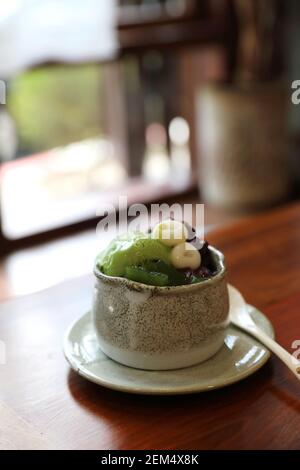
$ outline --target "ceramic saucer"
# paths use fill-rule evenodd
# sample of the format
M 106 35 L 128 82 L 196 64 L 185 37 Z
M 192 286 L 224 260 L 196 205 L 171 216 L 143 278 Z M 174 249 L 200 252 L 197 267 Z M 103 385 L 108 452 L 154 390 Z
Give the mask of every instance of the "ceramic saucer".
M 187 368 L 167 371 L 146 371 L 132 368 L 119 364 L 108 357 L 103 353 L 98 345 L 92 322 L 91 313 L 89 312 L 74 322 L 67 332 L 64 342 L 64 354 L 73 369 L 80 375 L 93 382 L 105 387 L 124 392 L 139 394 L 170 395 L 203 392 L 226 386 L 241 380 L 252 374 L 264 365 L 270 355 L 269 351 L 256 340 L 250 336 L 231 325 L 228 327 L 223 347 L 216 355 L 201 364 Z M 256 324 L 271 337 L 274 338 L 274 331 L 270 322 L 262 313 L 252 306 L 248 305 L 249 312 Z

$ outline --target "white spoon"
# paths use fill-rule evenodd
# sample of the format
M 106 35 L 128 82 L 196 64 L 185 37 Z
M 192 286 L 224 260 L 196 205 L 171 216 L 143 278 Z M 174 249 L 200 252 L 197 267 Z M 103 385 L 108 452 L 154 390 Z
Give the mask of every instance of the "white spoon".
M 300 381 L 300 361 L 299 361 L 271 338 L 256 325 L 247 311 L 246 303 L 240 292 L 230 284 L 228 284 L 229 297 L 230 301 L 230 310 L 229 314 L 231 323 L 250 334 L 257 339 L 282 360 Z

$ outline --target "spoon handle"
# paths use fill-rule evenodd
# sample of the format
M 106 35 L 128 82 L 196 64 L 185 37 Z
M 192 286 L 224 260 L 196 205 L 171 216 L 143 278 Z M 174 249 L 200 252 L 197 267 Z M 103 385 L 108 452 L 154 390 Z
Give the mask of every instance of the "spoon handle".
M 237 323 L 233 322 L 239 327 L 245 330 L 260 341 L 262 343 L 271 351 L 281 359 L 294 374 L 300 381 L 300 362 L 293 356 L 289 353 L 281 346 L 255 325 L 247 326 Z

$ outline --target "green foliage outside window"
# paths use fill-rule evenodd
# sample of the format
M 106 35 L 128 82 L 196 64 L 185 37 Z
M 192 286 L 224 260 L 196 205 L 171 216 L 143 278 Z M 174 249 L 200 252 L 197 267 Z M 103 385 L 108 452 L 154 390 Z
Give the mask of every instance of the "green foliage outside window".
M 25 73 L 10 81 L 8 103 L 9 110 L 15 121 L 19 140 L 19 154 L 24 154 L 41 151 L 99 135 L 103 129 L 102 106 L 102 80 L 101 67 L 97 65 L 85 65 L 81 66 L 50 66 L 32 70 Z

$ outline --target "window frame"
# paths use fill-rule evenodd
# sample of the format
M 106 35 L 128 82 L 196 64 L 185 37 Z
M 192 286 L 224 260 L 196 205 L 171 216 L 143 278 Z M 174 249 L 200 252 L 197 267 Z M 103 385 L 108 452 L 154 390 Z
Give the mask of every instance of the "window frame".
M 197 7 L 197 2 L 189 0 L 191 8 L 181 17 L 172 19 L 164 17 L 154 21 L 140 21 L 127 23 L 120 18 L 118 33 L 120 46 L 117 56 L 112 60 L 100 62 L 104 65 L 119 62 L 128 54 L 135 54 L 139 56 L 148 50 L 156 49 L 165 51 L 182 49 L 188 47 L 212 44 L 219 45 L 223 47 L 228 57 L 228 63 L 233 65 L 234 49 L 234 40 L 236 33 L 234 18 L 232 12 L 231 0 L 222 0 L 215 12 L 206 2 L 204 9 L 196 12 L 192 9 Z M 16 249 L 40 243 L 59 237 L 63 237 L 71 233 L 93 227 L 100 217 L 89 217 L 78 222 L 48 230 L 35 234 L 12 240 L 5 237 L 1 224 L 1 213 L 0 216 L 0 257 Z M 195 176 L 187 187 L 174 191 L 171 184 L 160 191 L 156 189 L 152 197 L 153 201 L 165 200 L 176 195 L 189 193 L 196 188 Z M 31 68 L 42 67 L 48 67 L 60 65 L 80 65 L 82 62 L 69 64 L 65 62 L 55 61 L 48 61 L 37 64 Z M 172 37 L 172 41 L 165 41 L 166 32 Z M 141 201 L 151 202 L 141 194 Z M 88 65 L 98 63 L 93 61 L 84 63 Z

